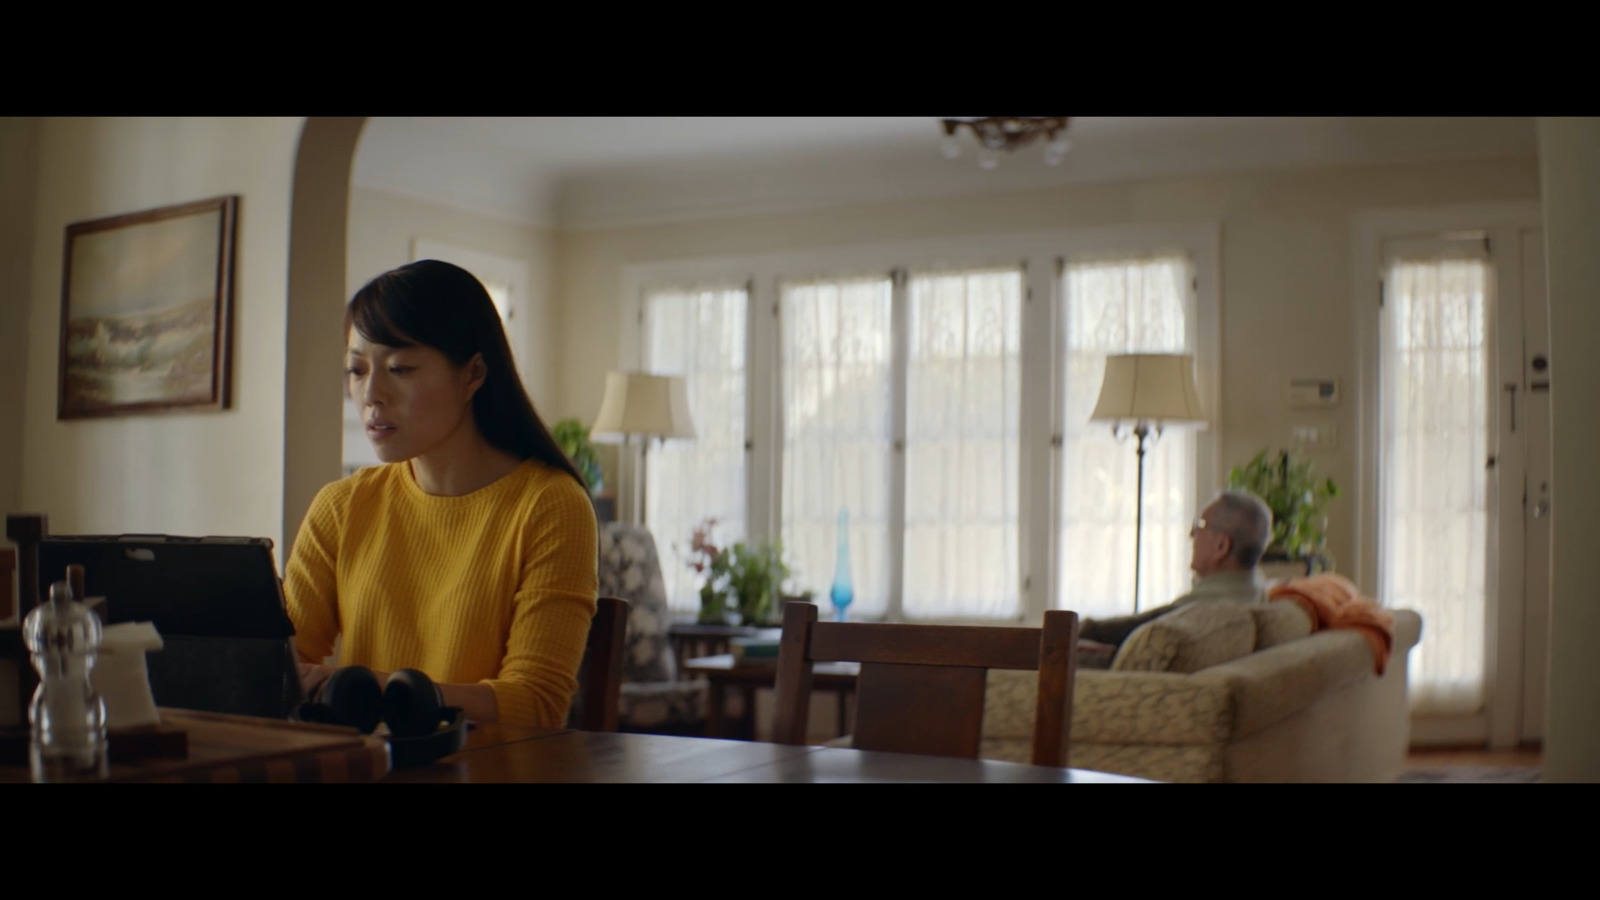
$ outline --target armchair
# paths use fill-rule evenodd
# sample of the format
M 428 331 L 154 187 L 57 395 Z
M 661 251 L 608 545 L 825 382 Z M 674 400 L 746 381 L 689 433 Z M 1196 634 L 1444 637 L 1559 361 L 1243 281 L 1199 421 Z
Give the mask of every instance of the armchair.
M 659 733 L 698 733 L 705 725 L 708 691 L 705 679 L 680 680 L 669 634 L 671 623 L 656 543 L 644 526 L 614 522 L 600 524 L 598 572 L 600 596 L 614 596 L 628 601 L 629 609 L 619 707 L 619 731 Z

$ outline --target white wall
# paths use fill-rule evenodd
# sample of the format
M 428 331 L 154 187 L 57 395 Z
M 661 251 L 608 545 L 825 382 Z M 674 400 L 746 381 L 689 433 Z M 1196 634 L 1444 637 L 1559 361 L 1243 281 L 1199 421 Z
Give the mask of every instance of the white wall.
M 283 486 L 287 270 L 291 189 L 302 118 L 47 118 L 40 125 L 31 288 L 28 295 L 26 385 L 20 506 L 48 514 L 51 530 L 61 533 L 161 532 L 178 534 L 268 536 L 283 547 Z M 240 194 L 235 271 L 232 409 L 220 412 L 193 412 L 56 422 L 57 357 L 65 228 L 71 223 L 226 194 Z
M 1552 591 L 1547 723 L 1543 762 L 1545 780 L 1553 782 L 1600 782 L 1600 656 L 1594 652 L 1594 640 L 1600 633 L 1600 595 L 1596 595 L 1593 558 L 1600 533 L 1600 473 L 1595 469 L 1600 447 L 1600 361 L 1593 348 L 1600 331 L 1600 208 L 1600 118 L 1539 119 L 1539 137 L 1550 312 L 1552 439 Z
M 739 255 L 805 248 L 971 235 L 990 235 L 1112 225 L 1218 222 L 1222 227 L 1222 458 L 1225 467 L 1244 461 L 1264 446 L 1287 447 L 1294 424 L 1333 424 L 1340 438 L 1337 448 L 1312 454 L 1320 471 L 1336 479 L 1344 491 L 1331 510 L 1329 549 L 1346 568 L 1354 564 L 1358 347 L 1350 294 L 1352 217 L 1361 210 L 1481 201 L 1532 200 L 1540 196 L 1536 158 L 1497 161 L 1311 170 L 1086 185 L 1025 194 L 909 202 L 644 227 L 564 232 L 557 236 L 557 300 L 561 325 L 558 360 L 561 376 L 555 414 L 591 420 L 599 406 L 606 371 L 618 365 L 622 267 L 634 262 Z M 1295 377 L 1341 378 L 1343 403 L 1331 412 L 1296 413 L 1287 409 L 1287 382 Z
M 346 300 L 371 278 L 411 261 L 414 240 L 423 238 L 466 250 L 526 262 L 530 279 L 512 322 L 511 341 L 518 354 L 518 368 L 531 399 L 548 424 L 554 424 L 547 411 L 556 397 L 557 362 L 554 351 L 557 336 L 551 301 L 554 268 L 552 235 L 545 229 L 377 190 L 359 188 L 352 190 Z M 347 458 L 372 462 L 364 434 L 358 429 L 346 435 Z
M 22 438 L 26 387 L 28 320 L 32 275 L 34 205 L 40 123 L 38 118 L 0 118 L 0 513 L 20 513 L 22 474 Z

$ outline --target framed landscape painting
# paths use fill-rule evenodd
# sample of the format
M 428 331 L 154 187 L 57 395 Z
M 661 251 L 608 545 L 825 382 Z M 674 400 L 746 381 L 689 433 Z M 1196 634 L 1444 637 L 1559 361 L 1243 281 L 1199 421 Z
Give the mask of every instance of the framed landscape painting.
M 69 225 L 67 229 L 63 284 L 57 418 L 62 420 L 114 416 L 188 408 L 226 409 L 229 405 L 234 243 L 238 196 L 227 196 Z

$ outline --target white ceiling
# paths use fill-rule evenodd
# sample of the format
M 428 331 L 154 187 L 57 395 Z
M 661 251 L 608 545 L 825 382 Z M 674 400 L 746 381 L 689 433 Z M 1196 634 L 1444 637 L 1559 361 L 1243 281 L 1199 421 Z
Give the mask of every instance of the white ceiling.
M 921 117 L 722 117 L 370 118 L 358 147 L 353 180 L 358 186 L 405 194 L 532 224 L 582 228 L 903 199 L 1039 189 L 1086 181 L 1151 177 L 1249 169 L 1530 156 L 1537 151 L 1532 117 L 1085 117 L 1072 120 L 1073 151 L 1059 168 L 1044 165 L 1038 144 L 1006 157 L 995 171 L 977 169 L 971 147 L 955 162 L 940 156 L 941 116 Z

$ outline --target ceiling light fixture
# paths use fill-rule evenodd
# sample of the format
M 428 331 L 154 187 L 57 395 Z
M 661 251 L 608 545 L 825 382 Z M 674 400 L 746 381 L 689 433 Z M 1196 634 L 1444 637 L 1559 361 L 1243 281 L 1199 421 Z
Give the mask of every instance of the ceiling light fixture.
M 978 165 L 985 170 L 997 168 L 1002 150 L 1008 152 L 1027 145 L 1042 136 L 1048 138 L 1043 159 L 1049 165 L 1060 165 L 1071 145 L 1065 133 L 1071 117 L 985 117 L 981 118 L 947 118 L 942 120 L 945 136 L 941 150 L 946 159 L 955 159 L 961 155 L 961 143 L 956 134 L 965 127 L 971 131 L 979 143 Z

